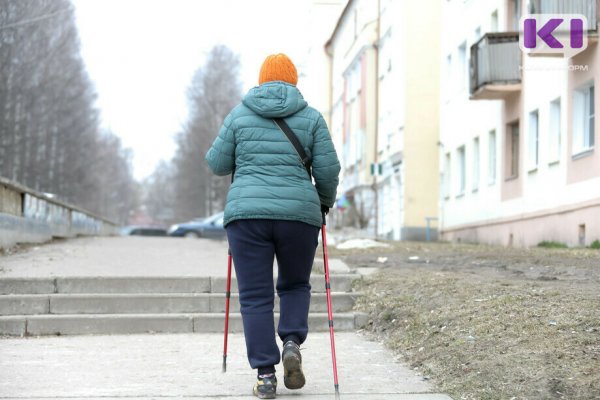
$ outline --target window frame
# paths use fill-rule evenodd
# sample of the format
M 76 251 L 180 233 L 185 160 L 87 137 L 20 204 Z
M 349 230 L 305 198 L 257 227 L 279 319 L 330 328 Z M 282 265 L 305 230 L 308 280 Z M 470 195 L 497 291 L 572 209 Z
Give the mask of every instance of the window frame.
M 506 155 L 506 162 L 507 164 L 505 173 L 506 175 L 505 182 L 519 178 L 520 160 L 520 121 L 518 120 L 508 124 L 506 134 L 507 142 L 510 140 L 506 147 L 507 154 Z
M 572 143 L 572 156 L 574 160 L 592 153 L 595 146 L 595 86 L 593 80 L 574 89 L 573 98 Z
M 467 183 L 466 180 L 466 146 L 462 145 L 457 148 L 457 167 L 458 171 L 457 182 L 457 189 L 458 189 L 456 197 L 461 197 L 465 195 Z
M 473 139 L 473 164 L 472 168 L 473 172 L 472 188 L 472 192 L 476 192 L 479 190 L 480 178 L 480 167 L 481 163 L 480 150 L 480 140 L 479 135 Z
M 488 132 L 488 185 L 495 185 L 497 178 L 497 136 L 496 129 L 493 129 Z
M 527 153 L 528 157 L 527 164 L 528 172 L 533 172 L 537 171 L 539 164 L 540 159 L 539 144 L 539 109 L 536 109 L 529 112 L 528 117 L 528 146 Z
M 558 97 L 550 102 L 549 107 L 549 118 L 548 141 L 548 164 L 555 164 L 560 162 L 562 142 L 562 98 Z

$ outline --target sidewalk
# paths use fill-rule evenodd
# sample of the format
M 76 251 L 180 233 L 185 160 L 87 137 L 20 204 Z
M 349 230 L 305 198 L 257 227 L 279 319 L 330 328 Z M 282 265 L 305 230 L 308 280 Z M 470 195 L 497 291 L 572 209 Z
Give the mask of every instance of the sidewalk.
M 251 390 L 256 375 L 247 364 L 243 335 L 231 333 L 229 340 L 228 370 L 225 374 L 221 373 L 223 336 L 219 334 L 172 334 L 159 335 L 72 336 L 6 339 L 0 340 L 0 398 L 5 399 L 97 399 L 148 399 L 171 398 L 200 399 L 252 399 Z M 354 333 L 339 333 L 336 337 L 340 391 L 342 399 L 451 400 L 448 396 L 432 394 L 430 385 L 405 367 L 393 360 L 392 356 L 378 343 L 371 342 Z M 307 379 L 306 387 L 297 391 L 286 390 L 280 378 L 279 398 L 293 397 L 299 399 L 334 399 L 329 333 L 311 333 L 303 347 L 304 367 Z M 282 378 L 281 366 L 277 374 Z
M 226 276 L 227 272 L 228 245 L 226 241 L 164 237 L 150 237 L 128 236 L 126 237 L 85 237 L 31 247 L 25 252 L 0 258 L 0 277 L 44 277 L 101 276 L 160 276 Z
M 228 373 L 222 374 L 223 334 L 184 334 L 57 336 L 14 338 L 0 338 L 0 399 L 142 399 L 252 399 L 251 389 L 255 380 L 255 372 L 248 367 L 243 335 L 229 334 Z M 0 257 L 0 278 L 17 277 L 34 278 L 86 276 L 199 277 L 222 277 L 226 272 L 227 242 L 165 238 L 129 238 L 84 238 L 41 246 L 12 256 Z M 381 344 L 368 341 L 357 333 L 337 332 L 335 336 L 341 399 L 452 400 L 447 395 L 432 394 L 432 386 L 404 365 L 397 362 Z M 278 372 L 280 379 L 279 398 L 317 399 L 334 399 L 334 391 L 329 333 L 310 333 L 303 347 L 304 368 L 307 379 L 306 387 L 298 391 L 290 391 L 284 388 L 281 367 Z

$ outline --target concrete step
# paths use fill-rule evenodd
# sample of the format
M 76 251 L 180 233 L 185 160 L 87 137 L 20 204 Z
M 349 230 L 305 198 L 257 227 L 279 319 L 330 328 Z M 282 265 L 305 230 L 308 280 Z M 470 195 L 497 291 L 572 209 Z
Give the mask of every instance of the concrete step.
M 69 314 L 143 314 L 182 313 L 223 313 L 225 309 L 225 293 L 196 293 L 166 294 L 60 294 L 38 295 L 0 295 L 0 315 Z M 332 297 L 333 312 L 345 312 L 352 311 L 357 293 L 339 293 L 333 292 Z M 311 299 L 311 312 L 327 312 L 326 293 L 313 293 Z M 230 312 L 239 312 L 239 296 L 235 293 L 231 295 Z M 279 300 L 276 295 L 275 311 L 279 311 Z
M 226 277 L 59 277 L 55 278 L 0 278 L 0 295 L 13 294 L 90 293 L 224 293 L 226 286 Z M 354 274 L 331 274 L 330 279 L 332 291 L 339 292 L 351 292 L 353 280 L 360 279 L 360 275 Z M 325 276 L 316 274 L 311 276 L 311 283 L 314 293 L 325 293 Z M 237 292 L 237 279 L 233 276 L 231 292 Z
M 146 333 L 188 333 L 192 332 L 205 333 L 223 332 L 224 326 L 224 314 L 206 313 L 196 314 L 124 314 L 56 315 L 4 316 L 0 317 L 0 334 L 21 336 L 32 335 L 68 335 L 91 334 L 123 334 Z M 366 315 L 359 313 L 338 313 L 333 315 L 334 321 L 334 327 L 336 331 L 352 331 L 365 325 Z M 321 332 L 329 330 L 327 313 L 310 313 L 309 318 L 309 329 L 313 332 Z M 230 313 L 229 332 L 243 332 L 243 327 L 240 313 Z M 278 320 L 277 313 L 275 326 Z

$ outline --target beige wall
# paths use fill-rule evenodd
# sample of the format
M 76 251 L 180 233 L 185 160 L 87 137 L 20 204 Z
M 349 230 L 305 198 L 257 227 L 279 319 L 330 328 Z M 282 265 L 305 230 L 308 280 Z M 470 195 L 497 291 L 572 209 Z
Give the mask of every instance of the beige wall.
M 403 19 L 406 54 L 405 55 L 406 121 L 404 129 L 404 153 L 405 175 L 404 179 L 405 189 L 404 221 L 406 227 L 425 227 L 425 217 L 434 217 L 438 216 L 439 192 L 439 168 L 438 155 L 439 121 L 440 71 L 439 61 L 440 47 L 441 5 L 438 0 L 404 1 Z M 419 15 L 427 16 L 427 23 L 423 23 Z
M 584 245 L 588 246 L 595 240 L 600 240 L 600 197 L 587 202 L 568 207 L 562 207 L 535 213 L 526 214 L 513 219 L 509 218 L 492 221 L 484 221 L 478 225 L 471 225 L 453 228 L 442 232 L 442 240 L 486 243 L 506 246 L 527 247 L 535 246 L 542 241 L 554 241 L 566 244 L 570 246 L 580 246 L 580 226 L 585 224 L 585 232 Z

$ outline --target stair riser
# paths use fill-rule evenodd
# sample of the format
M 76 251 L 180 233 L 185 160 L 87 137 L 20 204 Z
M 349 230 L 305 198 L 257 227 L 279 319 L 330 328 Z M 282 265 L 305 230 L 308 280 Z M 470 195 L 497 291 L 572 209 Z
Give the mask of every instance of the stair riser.
M 0 295 L 11 294 L 42 294 L 55 293 L 55 279 L 51 278 L 4 278 L 0 280 Z
M 154 296 L 132 295 L 30 295 L 0 296 L 0 315 L 69 314 L 88 314 L 163 313 L 223 313 L 225 309 L 225 294 L 197 294 L 176 296 L 162 295 Z M 345 293 L 333 293 L 332 298 L 333 312 L 345 312 L 353 309 L 356 294 Z M 326 294 L 312 294 L 310 312 L 327 312 Z M 232 294 L 230 304 L 230 312 L 239 312 L 239 299 L 237 294 Z M 279 311 L 279 300 L 276 296 L 275 312 Z
M 335 292 L 351 292 L 353 282 L 357 279 L 357 275 L 330 275 L 330 282 L 331 290 Z M 323 275 L 312 275 L 310 281 L 313 293 L 325 293 L 325 279 Z M 226 277 L 212 277 L 211 287 L 212 293 L 224 293 L 226 290 Z M 233 276 L 231 284 L 231 292 L 236 293 L 238 292 L 237 281 Z M 275 280 L 273 284 L 277 284 Z
M 6 295 L 4 296 L 0 296 L 0 316 L 7 315 L 20 315 L 43 314 L 48 314 L 50 311 L 50 295 Z
M 76 277 L 74 278 L 6 278 L 0 279 L 0 295 L 12 294 L 95 293 L 224 293 L 226 288 L 226 277 L 187 277 L 183 278 L 155 277 Z M 330 277 L 332 291 L 339 292 L 348 292 L 352 290 L 352 283 L 358 276 L 350 274 L 346 275 L 336 275 Z M 323 275 L 312 275 L 311 279 L 312 291 L 316 293 L 325 292 L 325 280 Z M 236 278 L 232 277 L 231 292 L 238 292 Z
M 25 318 L 0 317 L 0 334 L 21 336 L 28 335 L 68 335 L 91 334 L 124 334 L 147 333 L 209 333 L 224 332 L 224 315 L 213 314 L 215 315 L 179 315 L 167 316 L 161 315 L 85 316 L 33 316 Z M 334 315 L 334 326 L 336 331 L 352 331 L 362 326 L 363 322 L 361 318 L 352 314 Z M 321 332 L 328 331 L 329 327 L 326 315 L 320 314 L 309 316 L 309 328 L 311 332 Z M 229 326 L 229 332 L 244 332 L 241 317 L 238 313 L 230 315 Z M 277 326 L 278 316 L 276 316 L 275 326 Z

